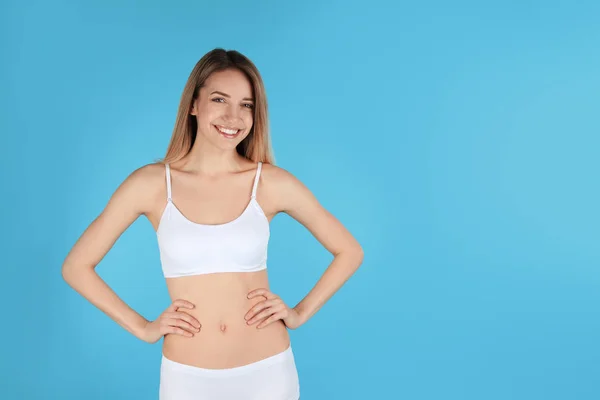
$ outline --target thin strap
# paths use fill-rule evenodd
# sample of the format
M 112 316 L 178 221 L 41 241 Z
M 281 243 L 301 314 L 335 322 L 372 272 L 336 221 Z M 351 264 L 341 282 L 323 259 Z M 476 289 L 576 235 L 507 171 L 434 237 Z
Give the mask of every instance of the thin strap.
M 251 199 L 256 197 L 256 192 L 258 184 L 260 174 L 262 165 L 262 162 L 258 162 L 258 165 L 256 174 L 253 187 Z
M 171 201 L 171 181 L 170 166 L 169 164 L 165 164 L 166 169 L 166 173 L 167 191 L 167 200 L 170 201 Z

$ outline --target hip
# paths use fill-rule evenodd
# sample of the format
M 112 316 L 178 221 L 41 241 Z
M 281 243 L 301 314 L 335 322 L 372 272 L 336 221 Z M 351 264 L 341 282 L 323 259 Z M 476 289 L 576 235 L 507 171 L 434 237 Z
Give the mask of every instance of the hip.
M 177 362 L 163 355 L 161 364 L 160 381 L 160 400 L 216 399 L 227 400 L 241 399 L 254 400 L 297 400 L 300 396 L 300 384 L 291 343 L 286 349 L 270 356 L 250 363 L 231 368 L 211 369 L 193 366 Z

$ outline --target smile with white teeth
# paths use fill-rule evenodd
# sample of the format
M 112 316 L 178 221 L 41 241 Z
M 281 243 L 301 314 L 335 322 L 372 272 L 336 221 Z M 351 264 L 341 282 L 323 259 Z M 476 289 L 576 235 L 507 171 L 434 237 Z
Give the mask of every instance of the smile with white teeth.
M 221 133 L 229 135 L 234 135 L 238 133 L 239 131 L 239 129 L 230 129 L 218 126 L 217 127 L 217 128 Z

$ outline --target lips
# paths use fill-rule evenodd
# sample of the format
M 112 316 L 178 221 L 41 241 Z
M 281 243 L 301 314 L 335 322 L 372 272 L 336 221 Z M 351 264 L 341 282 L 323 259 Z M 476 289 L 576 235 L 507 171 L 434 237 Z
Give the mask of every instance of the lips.
M 238 136 L 242 130 L 237 128 L 224 127 L 222 126 L 214 125 L 218 132 L 223 136 L 230 139 L 234 138 Z

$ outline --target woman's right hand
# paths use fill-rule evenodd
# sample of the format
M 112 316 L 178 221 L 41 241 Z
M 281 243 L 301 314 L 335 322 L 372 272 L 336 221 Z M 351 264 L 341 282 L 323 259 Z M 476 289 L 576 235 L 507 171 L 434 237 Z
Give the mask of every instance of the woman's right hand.
M 196 319 L 186 312 L 178 309 L 184 308 L 193 309 L 195 305 L 185 300 L 179 299 L 173 302 L 155 321 L 148 322 L 142 331 L 141 339 L 149 343 L 155 343 L 163 336 L 169 334 L 176 334 L 188 337 L 193 337 L 195 333 L 200 332 L 201 324 Z

